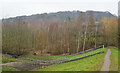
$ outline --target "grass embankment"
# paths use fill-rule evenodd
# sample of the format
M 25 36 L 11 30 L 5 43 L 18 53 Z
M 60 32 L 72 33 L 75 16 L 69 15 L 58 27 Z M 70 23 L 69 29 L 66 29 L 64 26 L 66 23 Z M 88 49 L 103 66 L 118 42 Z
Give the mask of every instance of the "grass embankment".
M 40 71 L 96 71 L 100 70 L 100 69 L 102 65 L 104 60 L 104 56 L 107 50 L 108 49 L 105 49 L 105 53 L 98 54 L 91 57 L 90 57 L 83 59 L 75 61 L 70 62 L 57 65 L 54 65 L 47 68 L 37 70 Z M 16 59 L 9 57 L 3 57 L 2 61 L 3 63 L 14 62 L 19 61 L 24 62 L 28 63 L 27 62 L 29 62 L 29 59 L 40 60 L 55 59 L 61 58 L 69 55 L 51 55 L 49 56 L 35 57 L 26 57 L 22 59 L 28 59 L 28 61 L 26 62 L 26 60 Z M 95 53 L 102 51 L 102 49 L 98 49 L 98 50 L 86 53 L 87 54 L 81 55 L 75 55 L 74 59 L 73 56 L 69 56 L 69 60 L 75 59 L 78 58 L 89 55 Z M 11 67 L 5 66 L 4 65 L 2 70 L 5 71 L 17 71 L 17 69 Z
M 21 59 L 25 59 L 32 60 L 30 59 L 39 60 L 43 60 L 56 59 L 61 58 L 66 56 L 68 55 L 50 55 L 48 56 L 44 56 L 38 57 L 32 56 L 34 57 L 30 56 L 32 57 L 25 57 Z
M 104 49 L 100 49 L 86 53 L 83 55 L 51 55 L 47 56 L 35 57 L 36 56 L 26 57 L 25 57 L 21 59 L 26 59 L 30 60 L 34 59 L 35 60 L 49 60 L 62 58 L 67 56 L 67 58 L 71 58 L 68 60 L 70 60 L 82 57 L 93 54 L 94 53 L 96 53 L 103 50 Z
M 2 57 L 2 63 L 4 63 L 15 62 L 19 61 L 19 59 L 15 59 L 10 57 Z M 2 71 L 18 71 L 20 70 L 7 66 L 2 66 Z
M 57 65 L 50 66 L 47 68 L 40 69 L 38 70 L 34 70 L 37 71 L 100 71 L 101 68 L 104 61 L 104 57 L 107 51 L 106 47 L 105 49 L 105 53 L 98 54 L 90 57 L 75 61 L 65 63 Z M 91 53 L 96 53 L 100 51 L 99 49 L 98 51 L 93 52 Z M 91 54 L 89 53 L 85 55 Z
M 2 63 L 17 62 L 19 61 L 23 62 L 27 62 L 23 60 L 25 59 L 26 60 L 33 60 L 31 59 L 38 60 L 43 60 L 56 59 L 61 58 L 66 56 L 68 55 L 48 55 L 50 56 L 45 56 L 37 57 L 33 56 L 32 58 L 32 56 L 28 57 L 18 58 L 6 57 L 2 57 Z
M 2 66 L 2 71 L 18 71 L 20 70 L 10 67 L 6 66 Z
M 16 62 L 20 60 L 18 59 L 17 59 L 9 57 L 3 57 L 2 59 L 2 63 L 14 62 Z
M 100 52 L 102 52 L 104 50 L 102 48 L 92 51 L 82 54 L 73 56 L 71 56 L 70 60 L 71 60 L 84 57 L 87 56 Z
M 118 50 L 120 53 L 120 50 L 117 49 L 119 48 L 113 47 L 107 47 L 111 49 L 111 62 L 110 71 L 118 71 Z

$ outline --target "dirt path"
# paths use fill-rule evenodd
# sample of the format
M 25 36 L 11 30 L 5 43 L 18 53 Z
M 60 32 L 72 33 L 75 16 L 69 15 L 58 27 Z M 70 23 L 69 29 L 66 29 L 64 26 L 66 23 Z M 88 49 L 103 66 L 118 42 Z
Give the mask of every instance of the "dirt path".
M 43 64 L 38 61 L 38 64 L 37 61 L 33 62 L 35 63 L 31 63 L 19 62 L 12 62 L 8 63 L 0 64 L 0 66 L 7 66 L 15 68 L 21 71 L 28 71 L 34 69 L 46 68 L 48 66 L 42 65 Z M 30 61 L 29 60 L 29 62 L 30 62 Z
M 3 66 L 7 66 L 15 68 L 21 71 L 26 71 L 34 69 L 39 67 L 39 65 L 27 64 L 28 63 L 18 62 L 9 62 L 11 63 L 0 64 Z
M 2 66 L 7 66 L 15 68 L 21 71 L 28 71 L 33 69 L 37 69 L 44 68 L 46 66 L 42 66 L 38 64 L 30 64 L 22 62 L 9 62 L 11 63 L 0 64 Z
M 111 63 L 110 60 L 111 50 L 109 48 L 106 54 L 104 59 L 104 63 L 101 69 L 101 71 L 109 71 L 110 63 Z

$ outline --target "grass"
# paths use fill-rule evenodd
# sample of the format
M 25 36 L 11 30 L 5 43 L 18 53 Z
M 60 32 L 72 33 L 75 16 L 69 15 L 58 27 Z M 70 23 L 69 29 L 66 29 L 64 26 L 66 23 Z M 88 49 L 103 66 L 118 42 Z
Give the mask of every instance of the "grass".
M 34 71 L 100 71 L 101 68 L 104 60 L 104 57 L 106 53 L 107 49 L 105 49 L 105 53 L 98 54 L 90 57 L 75 61 L 64 63 L 56 65 L 50 66 L 48 68 L 44 68 L 36 70 Z
M 2 63 L 17 62 L 20 61 L 21 62 L 30 63 L 31 64 L 33 62 L 28 61 L 32 59 L 37 60 L 42 60 L 53 59 L 57 59 L 65 56 L 67 55 L 57 55 L 53 56 L 55 55 L 49 55 L 51 56 L 47 56 L 37 57 L 25 57 L 21 59 L 17 59 L 9 57 L 2 57 Z M 24 59 L 25 59 L 25 60 L 24 61 Z
M 22 58 L 25 59 L 32 60 L 30 59 L 39 60 L 45 60 L 54 59 L 58 59 L 64 57 L 68 56 L 66 57 L 71 58 L 68 60 L 71 60 L 77 58 L 78 58 L 92 54 L 90 53 L 92 52 L 89 53 L 90 52 L 86 53 L 83 55 L 52 55 L 39 57 L 26 57 Z M 94 51 L 91 53 L 95 53 L 101 51 L 103 50 L 101 49 L 97 49 L 99 50 Z M 77 57 L 74 57 L 75 56 Z M 72 58 L 73 57 L 75 58 Z
M 61 58 L 67 56 L 65 55 L 48 55 L 50 56 L 46 56 L 36 57 L 25 57 L 22 59 L 30 59 L 39 60 L 43 60 L 52 59 L 56 59 Z
M 31 70 L 34 71 L 100 71 L 101 68 L 103 63 L 105 54 L 107 50 L 107 48 L 105 48 L 105 53 L 98 54 L 90 57 L 75 61 L 64 63 L 58 65 L 54 65 L 50 66 L 47 68 L 40 69 L 36 70 Z M 36 57 L 26 57 L 22 59 L 28 59 L 28 60 L 15 59 L 13 58 L 7 57 L 3 57 L 3 58 L 2 62 L 5 63 L 10 62 L 14 62 L 19 61 L 28 63 L 29 61 L 29 59 L 42 60 L 51 59 L 56 59 L 61 58 L 67 56 L 69 57 L 69 61 L 70 60 L 83 57 L 83 56 L 87 56 L 98 52 L 102 51 L 102 49 L 99 49 L 97 50 L 85 53 L 84 55 L 80 54 L 81 55 L 75 55 L 73 56 L 69 55 L 71 56 L 65 55 L 52 55 L 48 56 Z M 3 66 L 3 71 L 18 71 L 17 69 L 6 66 Z
M 120 50 L 117 49 L 119 48 L 113 47 L 109 47 L 111 50 L 111 62 L 110 71 L 118 71 L 118 50 L 120 53 Z
M 6 66 L 2 66 L 2 71 L 18 71 L 20 70 L 10 67 Z
M 20 59 L 15 59 L 10 57 L 3 57 L 2 59 L 2 63 L 14 62 L 20 61 L 18 60 Z
M 48 68 L 36 69 L 38 70 L 31 70 L 34 71 L 100 71 L 100 70 L 102 66 L 104 61 L 104 57 L 107 51 L 107 48 L 110 48 L 111 50 L 111 55 L 110 59 L 111 57 L 111 62 L 110 71 L 118 71 L 118 52 L 120 52 L 120 50 L 119 50 L 115 47 L 109 47 L 105 48 L 105 53 L 98 54 L 90 57 L 75 61 L 64 63 L 56 65 L 49 66 Z M 41 60 L 52 59 L 56 59 L 61 58 L 67 56 L 69 57 L 69 61 L 70 60 L 83 57 L 83 56 L 87 56 L 91 54 L 92 52 L 92 54 L 102 51 L 102 49 L 100 49 L 90 52 L 88 52 L 83 55 L 82 54 L 80 55 L 69 56 L 67 55 L 52 55 L 48 56 L 36 57 L 25 57 L 25 59 L 29 59 Z M 29 63 L 29 60 L 28 61 L 26 60 L 15 59 L 10 57 L 3 57 L 2 59 L 2 63 L 15 62 L 19 61 Z M 2 66 L 2 70 L 5 71 L 18 71 L 20 70 L 10 67 L 6 66 Z
M 118 62 L 118 66 L 120 66 L 120 50 L 119 48 L 119 52 L 118 55 L 119 53 L 118 60 L 119 58 Z M 118 69 L 119 73 L 120 73 L 120 67 L 118 67 Z
M 89 52 L 82 54 L 74 56 L 72 56 L 74 57 L 69 59 L 71 60 L 83 57 L 91 55 L 102 51 L 104 50 L 101 48 L 90 52 Z

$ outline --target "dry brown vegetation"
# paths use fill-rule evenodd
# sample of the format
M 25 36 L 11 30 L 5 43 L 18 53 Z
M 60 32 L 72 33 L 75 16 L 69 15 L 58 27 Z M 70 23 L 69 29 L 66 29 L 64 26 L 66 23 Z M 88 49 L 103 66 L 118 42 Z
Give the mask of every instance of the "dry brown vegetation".
M 30 53 L 34 55 L 52 54 L 53 55 L 66 54 L 70 54 L 78 52 L 91 48 L 96 47 L 100 45 L 105 44 L 105 46 L 111 45 L 112 46 L 117 46 L 118 30 L 117 18 L 113 17 L 108 18 L 104 18 L 99 21 L 95 21 L 95 20 L 92 13 L 88 13 L 87 15 L 81 12 L 76 20 L 71 20 L 69 17 L 64 20 L 64 22 L 58 20 L 52 19 L 46 20 L 48 19 L 42 19 L 38 20 L 30 21 L 30 23 L 25 23 L 25 21 L 19 18 L 18 17 L 15 21 L 9 22 L 3 22 L 2 27 L 2 47 L 3 53 L 5 53 L 13 55 L 25 55 Z

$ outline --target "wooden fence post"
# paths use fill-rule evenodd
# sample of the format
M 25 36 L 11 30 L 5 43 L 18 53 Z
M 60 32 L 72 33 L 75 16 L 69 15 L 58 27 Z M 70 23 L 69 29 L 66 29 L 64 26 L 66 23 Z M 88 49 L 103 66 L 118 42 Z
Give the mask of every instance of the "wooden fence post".
M 104 52 L 104 44 L 103 46 L 103 54 Z

